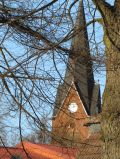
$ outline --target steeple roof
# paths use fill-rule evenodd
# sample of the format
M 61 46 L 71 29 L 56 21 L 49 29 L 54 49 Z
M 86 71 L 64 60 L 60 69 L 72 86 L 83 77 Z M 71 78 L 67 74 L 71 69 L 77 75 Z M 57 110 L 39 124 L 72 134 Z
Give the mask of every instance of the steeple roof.
M 75 85 L 81 99 L 88 114 L 95 114 L 90 111 L 95 109 L 94 107 L 100 107 L 100 105 L 98 106 L 97 103 L 100 97 L 98 99 L 98 96 L 93 99 L 93 96 L 94 92 L 97 92 L 93 89 L 95 89 L 99 90 L 98 86 L 96 87 L 95 85 L 93 73 L 91 56 L 90 55 L 89 43 L 87 29 L 86 24 L 85 11 L 84 13 L 83 1 L 81 0 L 79 6 L 78 13 L 76 21 L 74 28 L 74 36 L 72 40 L 71 49 L 71 53 L 69 56 L 68 64 L 65 76 L 64 83 L 61 85 L 59 87 L 56 99 L 56 105 L 58 108 L 54 110 L 54 115 L 56 114 L 58 109 L 65 97 L 73 81 Z M 93 106 L 90 104 L 94 103 Z M 95 102 L 93 102 L 93 100 L 97 101 Z M 58 101 L 58 97 L 59 95 L 59 99 Z
M 80 55 L 85 57 L 86 58 L 85 56 L 89 57 L 90 55 L 89 50 L 88 52 L 89 48 L 88 36 L 87 32 L 86 21 L 84 9 L 83 5 L 83 1 L 81 0 L 79 5 L 78 14 L 76 20 L 76 22 L 74 28 L 74 38 L 72 40 L 72 49 L 74 50 L 73 53 L 74 55 L 72 56 L 80 57 Z

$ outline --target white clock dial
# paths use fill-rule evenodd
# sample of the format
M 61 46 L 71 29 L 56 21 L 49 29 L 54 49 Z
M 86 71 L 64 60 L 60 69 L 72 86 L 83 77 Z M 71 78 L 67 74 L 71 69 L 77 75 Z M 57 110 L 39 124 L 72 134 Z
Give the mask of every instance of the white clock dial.
M 68 108 L 68 109 L 71 113 L 75 113 L 78 109 L 78 105 L 75 103 L 71 103 Z

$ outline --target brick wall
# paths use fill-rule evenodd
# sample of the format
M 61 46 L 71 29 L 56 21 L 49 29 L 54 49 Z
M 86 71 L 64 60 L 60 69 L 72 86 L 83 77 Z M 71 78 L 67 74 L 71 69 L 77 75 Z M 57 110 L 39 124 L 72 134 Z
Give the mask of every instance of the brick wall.
M 73 86 L 69 91 L 67 96 L 63 103 L 60 110 L 57 115 L 52 122 L 52 132 L 53 138 L 52 143 L 56 143 L 55 144 L 59 143 L 64 145 L 78 142 L 82 142 L 80 141 L 86 139 L 89 137 L 89 132 L 90 134 L 89 128 L 83 125 L 85 124 L 88 117 L 88 116 L 85 110 L 81 100 L 76 90 L 74 84 Z M 68 109 L 69 104 L 71 103 L 74 102 L 78 105 L 78 109 L 77 112 L 73 113 L 70 113 L 70 111 Z

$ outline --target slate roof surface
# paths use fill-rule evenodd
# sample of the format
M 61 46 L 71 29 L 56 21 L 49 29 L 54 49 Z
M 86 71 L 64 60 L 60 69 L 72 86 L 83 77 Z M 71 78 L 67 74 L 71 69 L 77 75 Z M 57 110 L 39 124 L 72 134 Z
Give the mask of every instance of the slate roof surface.
M 97 111 L 98 111 L 99 114 L 101 111 L 101 98 L 100 89 L 100 85 L 99 84 L 95 84 L 93 90 L 92 98 L 91 102 L 91 106 L 90 109 L 91 115 L 94 114 L 92 115 L 97 114 Z M 98 109 L 99 110 L 97 110 L 97 109 Z

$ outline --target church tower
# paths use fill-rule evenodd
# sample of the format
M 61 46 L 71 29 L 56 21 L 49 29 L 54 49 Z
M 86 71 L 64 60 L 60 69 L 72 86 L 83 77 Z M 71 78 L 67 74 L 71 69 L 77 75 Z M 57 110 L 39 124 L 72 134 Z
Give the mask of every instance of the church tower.
M 52 132 L 53 138 L 52 143 L 59 143 L 65 145 L 67 145 L 79 142 L 79 141 L 87 139 L 91 134 L 91 128 L 85 123 L 88 123 L 88 119 L 91 117 L 95 116 L 101 112 L 100 85 L 95 83 L 94 78 L 92 65 L 92 58 L 91 60 L 89 45 L 87 29 L 86 24 L 85 14 L 84 12 L 83 1 L 81 0 L 79 6 L 79 8 L 75 26 L 74 29 L 74 36 L 72 40 L 71 48 L 71 52 L 69 56 L 68 63 L 64 80 L 63 84 L 59 85 L 57 92 L 56 100 L 53 112 L 52 128 Z

